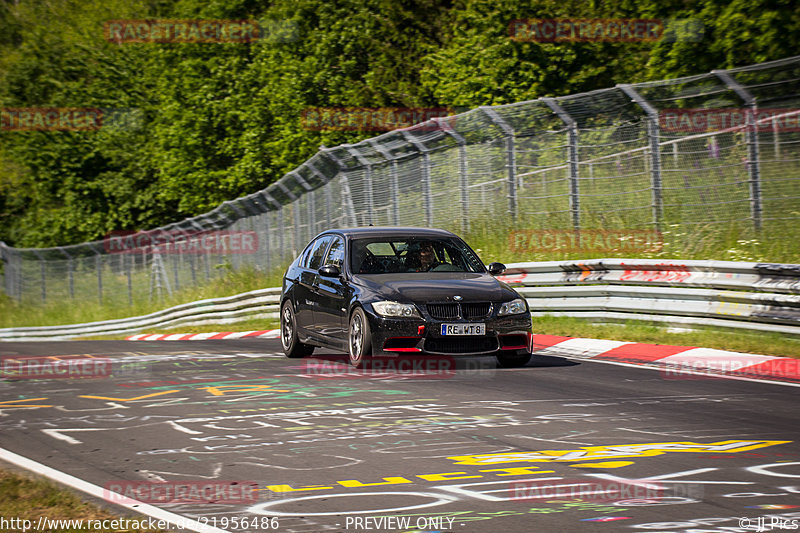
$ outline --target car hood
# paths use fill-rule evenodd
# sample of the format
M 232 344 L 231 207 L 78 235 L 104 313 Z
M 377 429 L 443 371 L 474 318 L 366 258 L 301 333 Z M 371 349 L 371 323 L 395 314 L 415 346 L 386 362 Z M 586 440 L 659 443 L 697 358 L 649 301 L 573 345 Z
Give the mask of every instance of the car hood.
M 400 274 L 388 274 L 360 276 L 359 280 L 372 295 L 375 301 L 388 300 L 410 303 L 439 302 L 452 301 L 456 295 L 461 296 L 465 302 L 476 301 L 491 301 L 495 302 L 511 300 L 519 296 L 512 289 L 489 274 L 463 273 L 402 273 Z

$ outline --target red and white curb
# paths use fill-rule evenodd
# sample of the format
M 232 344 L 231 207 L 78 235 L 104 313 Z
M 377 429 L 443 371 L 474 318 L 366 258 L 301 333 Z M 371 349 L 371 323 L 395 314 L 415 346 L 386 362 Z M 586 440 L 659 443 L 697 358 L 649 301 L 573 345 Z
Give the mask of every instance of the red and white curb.
M 800 384 L 800 359 L 752 354 L 696 347 L 664 345 L 535 334 L 533 338 L 533 350 L 536 355 L 562 356 L 659 369 L 666 379 L 701 379 L 711 377 L 721 377 L 752 380 L 769 380 L 787 383 Z M 276 339 L 280 337 L 280 329 L 242 332 L 222 332 L 187 334 L 182 333 L 168 334 L 140 334 L 129 336 L 126 340 L 145 341 L 230 340 L 248 338 Z
M 571 357 L 638 366 L 645 366 L 661 370 L 664 377 L 668 379 L 703 379 L 703 376 L 758 380 L 770 380 L 800 384 L 800 359 L 752 354 L 696 347 L 663 345 L 546 335 L 534 335 L 533 342 L 534 354 Z
M 259 331 L 235 332 L 220 332 L 187 334 L 183 333 L 171 334 L 140 334 L 129 336 L 124 340 L 139 341 L 174 341 L 197 340 L 229 340 L 247 338 L 265 338 L 272 339 L 280 337 L 280 330 L 263 330 Z

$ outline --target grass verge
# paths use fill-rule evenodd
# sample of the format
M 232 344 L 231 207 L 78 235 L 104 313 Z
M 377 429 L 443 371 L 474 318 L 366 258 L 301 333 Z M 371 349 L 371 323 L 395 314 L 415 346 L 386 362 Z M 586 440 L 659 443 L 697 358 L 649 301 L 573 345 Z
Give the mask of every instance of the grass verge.
M 205 284 L 177 291 L 170 297 L 148 301 L 142 300 L 130 306 L 126 298 L 110 299 L 102 305 L 95 301 L 85 301 L 66 299 L 51 301 L 42 305 L 18 303 L 0 292 L 0 328 L 75 324 L 145 315 L 181 304 L 200 300 L 234 295 L 254 290 L 280 286 L 284 269 L 266 272 L 248 267 L 229 272 L 214 278 Z
M 24 531 L 23 520 L 30 520 L 29 532 L 36 526 L 40 518 L 52 521 L 57 520 L 83 520 L 83 527 L 48 527 L 45 531 L 70 533 L 90 530 L 99 531 L 123 531 L 133 533 L 156 533 L 164 530 L 120 528 L 92 528 L 87 525 L 88 521 L 116 520 L 125 519 L 98 506 L 84 501 L 76 494 L 48 480 L 34 479 L 21 474 L 0 468 L 0 516 L 7 521 L 2 530 L 11 532 Z M 132 521 L 139 521 L 141 517 L 127 517 Z M 120 525 L 133 525 L 129 523 Z
M 762 262 L 800 262 L 795 242 L 800 236 L 800 227 L 780 221 L 771 222 L 769 231 L 756 232 L 744 222 L 727 225 L 705 225 L 690 229 L 673 224 L 663 231 L 663 241 L 657 250 L 642 251 L 602 249 L 602 241 L 599 248 L 575 251 L 538 247 L 529 239 L 522 243 L 514 240 L 515 231 L 534 228 L 508 229 L 504 219 L 477 219 L 464 237 L 486 262 L 497 261 L 503 262 L 573 260 L 613 257 L 664 259 L 710 259 Z M 63 299 L 43 305 L 17 303 L 0 293 L 0 327 L 36 326 L 70 324 L 144 315 L 176 305 L 203 299 L 227 296 L 262 288 L 280 286 L 285 264 L 268 273 L 247 266 L 236 270 L 226 268 L 218 269 L 220 275 L 197 287 L 186 288 L 165 299 L 141 300 L 130 306 L 126 298 L 112 299 L 103 303 Z M 661 325 L 632 321 L 624 324 L 598 325 L 578 319 L 547 317 L 536 321 L 535 332 L 547 334 L 664 344 L 690 345 L 760 354 L 800 357 L 800 336 L 718 329 L 707 329 L 684 333 L 673 333 Z M 214 331 L 241 331 L 277 329 L 277 320 L 253 320 L 229 325 L 195 326 L 148 330 L 147 333 L 196 333 Z M 620 220 L 611 226 L 622 227 L 624 221 Z

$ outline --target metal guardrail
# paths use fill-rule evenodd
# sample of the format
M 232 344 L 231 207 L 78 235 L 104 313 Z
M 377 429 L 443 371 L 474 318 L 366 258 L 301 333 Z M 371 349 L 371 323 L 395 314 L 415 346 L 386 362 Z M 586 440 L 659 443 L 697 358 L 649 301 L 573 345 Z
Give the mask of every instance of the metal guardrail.
M 0 341 L 20 341 L 65 340 L 80 337 L 108 336 L 134 333 L 150 329 L 178 326 L 186 326 L 235 323 L 240 321 L 264 318 L 279 318 L 279 308 L 280 288 L 269 288 L 239 294 L 229 297 L 203 300 L 180 305 L 143 316 L 121 319 L 59 326 L 0 328 Z
M 514 286 L 527 300 L 534 316 L 552 315 L 577 317 L 595 320 L 644 320 L 694 326 L 718 326 L 763 331 L 800 334 L 800 265 L 717 261 L 689 261 L 634 259 L 594 259 L 582 261 L 535 262 L 510 264 L 501 279 Z M 223 298 L 204 300 L 174 307 L 145 316 L 65 326 L 0 328 L 0 340 L 52 340 L 105 335 L 116 335 L 140 332 L 146 329 L 183 325 L 222 324 L 257 318 L 278 318 L 280 288 L 269 288 Z
M 716 326 L 763 331 L 800 334 L 800 265 L 717 261 L 673 261 L 638 259 L 596 259 L 594 260 L 527 263 L 512 264 L 501 278 L 514 286 L 528 300 L 533 316 L 556 315 L 608 321 L 643 320 L 693 326 Z

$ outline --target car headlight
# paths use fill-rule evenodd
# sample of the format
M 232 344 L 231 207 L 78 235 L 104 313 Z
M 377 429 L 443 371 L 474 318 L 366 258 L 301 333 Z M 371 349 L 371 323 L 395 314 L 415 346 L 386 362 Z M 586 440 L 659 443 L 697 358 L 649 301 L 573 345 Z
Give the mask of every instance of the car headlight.
M 413 304 L 404 304 L 390 301 L 372 302 L 372 306 L 376 313 L 384 317 L 417 317 L 421 318 L 418 312 Z
M 498 316 L 502 316 L 509 315 L 518 314 L 527 312 L 527 305 L 524 299 L 519 298 L 512 301 L 508 302 L 502 304 L 498 312 Z

